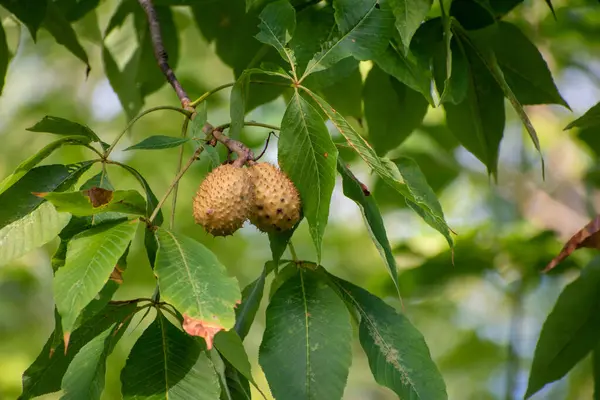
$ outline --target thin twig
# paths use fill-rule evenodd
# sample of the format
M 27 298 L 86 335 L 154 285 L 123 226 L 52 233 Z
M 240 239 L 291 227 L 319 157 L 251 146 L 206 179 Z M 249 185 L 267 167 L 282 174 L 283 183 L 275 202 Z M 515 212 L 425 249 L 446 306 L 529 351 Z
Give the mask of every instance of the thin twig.
M 252 160 L 255 161 L 256 161 L 260 159 L 265 154 L 267 149 L 268 149 L 269 142 L 271 135 L 275 135 L 273 130 L 270 132 L 269 132 L 265 145 L 261 153 Z
M 190 103 L 191 107 L 195 108 L 204 101 L 210 96 L 218 92 L 223 89 L 233 86 L 236 82 L 232 82 L 230 83 L 224 84 L 213 89 L 207 92 L 206 92 L 197 99 Z
M 192 157 L 188 161 L 187 163 L 176 176 L 171 184 L 155 208 L 148 220 L 151 224 L 154 219 L 170 194 L 179 181 L 182 177 L 187 171 L 193 163 L 199 156 L 203 150 L 203 147 L 199 147 L 194 153 Z
M 156 58 L 158 65 L 168 81 L 174 89 L 180 101 L 183 108 L 189 110 L 193 111 L 193 107 L 190 106 L 191 101 L 180 83 L 177 79 L 174 72 L 168 63 L 168 55 L 164 46 L 157 14 L 152 4 L 151 0 L 138 0 L 139 3 L 144 10 L 147 16 L 155 58 Z
M 177 201 L 178 195 L 178 182 L 174 188 L 173 196 L 172 201 L 172 207 L 169 227 L 172 231 L 174 229 L 176 208 Z M 183 162 L 184 146 L 180 146 L 179 157 L 177 169 L 178 174 L 181 170 Z M 181 137 L 184 138 L 186 137 L 189 123 L 189 118 L 186 118 L 182 126 Z

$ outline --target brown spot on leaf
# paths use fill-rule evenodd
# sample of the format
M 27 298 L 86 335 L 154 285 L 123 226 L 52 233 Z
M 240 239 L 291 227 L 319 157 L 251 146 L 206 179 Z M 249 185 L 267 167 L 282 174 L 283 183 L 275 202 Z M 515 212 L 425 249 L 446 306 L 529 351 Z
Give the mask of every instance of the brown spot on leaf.
M 370 192 L 366 185 L 361 182 L 360 185 L 364 195 L 366 196 L 370 196 L 371 193 Z
M 91 189 L 83 191 L 84 195 L 88 196 L 91 202 L 93 207 L 96 208 L 109 203 L 113 197 L 113 191 L 112 191 L 97 187 L 92 187 Z
M 325 159 L 326 158 L 328 158 L 328 154 L 326 151 L 324 154 Z
M 573 252 L 578 249 L 583 247 L 600 249 L 600 215 L 598 215 L 584 227 L 570 238 L 559 253 L 546 267 L 542 272 L 546 272 L 552 269 L 566 258 Z
M 213 343 L 214 337 L 219 331 L 224 330 L 224 327 L 218 324 L 189 317 L 188 315 L 184 314 L 184 319 L 182 327 L 187 333 L 193 336 L 197 336 L 205 338 L 206 343 L 208 351 L 213 347 Z
M 67 352 L 68 346 L 70 338 L 71 333 L 69 332 L 65 332 L 63 337 L 64 339 L 64 353 L 66 356 Z

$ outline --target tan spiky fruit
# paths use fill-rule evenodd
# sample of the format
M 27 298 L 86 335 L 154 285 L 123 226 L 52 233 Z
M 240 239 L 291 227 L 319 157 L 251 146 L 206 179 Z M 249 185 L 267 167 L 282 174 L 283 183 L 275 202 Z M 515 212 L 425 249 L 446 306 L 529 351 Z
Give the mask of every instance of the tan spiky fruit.
M 264 232 L 279 232 L 291 229 L 300 220 L 301 206 L 301 202 L 299 194 L 292 181 L 282 172 L 274 166 L 268 163 L 259 163 L 247 168 L 254 187 L 254 205 L 249 217 L 250 221 L 259 229 Z
M 254 203 L 254 189 L 250 178 L 246 169 L 241 168 L 230 165 L 223 165 L 210 172 L 199 187 L 193 201 L 193 214 L 196 223 L 202 225 L 207 232 L 215 236 L 229 236 L 239 229 L 248 218 Z

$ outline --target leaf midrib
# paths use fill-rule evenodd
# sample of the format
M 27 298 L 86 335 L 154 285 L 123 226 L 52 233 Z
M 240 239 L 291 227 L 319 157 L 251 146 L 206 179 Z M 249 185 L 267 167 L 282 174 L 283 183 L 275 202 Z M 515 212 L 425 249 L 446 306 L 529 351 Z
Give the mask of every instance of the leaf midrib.
M 302 297 L 304 309 L 305 319 L 305 332 L 306 358 L 306 370 L 305 383 L 307 398 L 311 399 L 310 398 L 310 372 L 311 368 L 310 359 L 310 341 L 309 341 L 308 308 L 303 272 L 301 270 L 300 277 L 302 293 Z

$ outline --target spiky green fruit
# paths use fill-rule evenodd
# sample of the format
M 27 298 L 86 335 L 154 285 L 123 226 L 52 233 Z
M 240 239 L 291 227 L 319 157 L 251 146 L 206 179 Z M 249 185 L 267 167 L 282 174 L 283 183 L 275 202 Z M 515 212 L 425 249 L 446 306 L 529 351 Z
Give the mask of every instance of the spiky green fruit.
M 279 232 L 289 230 L 299 221 L 301 212 L 301 202 L 299 194 L 292 181 L 282 172 L 274 166 L 268 163 L 259 163 L 247 168 L 252 181 L 254 189 L 254 205 L 249 216 L 250 221 L 259 229 L 264 232 Z
M 239 229 L 248 218 L 254 203 L 254 189 L 246 169 L 241 168 L 230 165 L 222 165 L 211 172 L 204 180 L 199 187 L 193 201 L 193 214 L 196 223 L 202 225 L 207 232 L 215 236 L 229 236 Z

